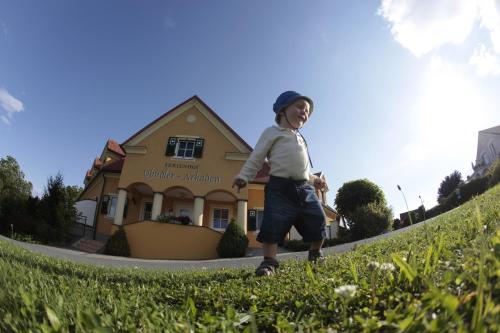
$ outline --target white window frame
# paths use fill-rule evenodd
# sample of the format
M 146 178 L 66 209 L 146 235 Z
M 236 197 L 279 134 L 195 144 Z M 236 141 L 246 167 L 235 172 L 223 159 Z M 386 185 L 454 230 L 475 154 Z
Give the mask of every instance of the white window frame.
M 229 225 L 230 222 L 233 217 L 232 212 L 232 207 L 228 206 L 219 205 L 215 206 L 212 206 L 210 212 L 210 222 L 212 229 L 219 231 L 224 231 L 227 229 L 225 228 L 216 228 L 214 225 L 214 218 L 215 210 L 221 210 L 223 209 L 228 211 L 228 219 L 227 224 Z
M 195 138 L 191 138 L 181 137 L 183 138 L 178 138 L 177 141 L 174 157 L 174 158 L 179 159 L 185 159 L 189 160 L 194 159 L 194 152 L 196 145 L 196 140 Z M 187 156 L 186 157 L 185 152 L 189 150 L 185 149 L 184 150 L 184 156 L 180 156 L 178 155 L 179 153 L 181 141 L 184 142 L 189 142 L 193 144 L 192 149 L 190 149 L 191 153 L 191 156 Z
M 259 223 L 259 215 L 261 215 L 263 221 L 264 208 L 262 207 L 256 207 L 252 208 L 256 211 L 256 232 L 259 231 L 262 224 L 262 220 L 260 224 Z
M 114 219 L 116 213 L 116 209 L 118 198 L 118 194 L 108 194 L 106 195 L 110 198 L 109 199 L 107 206 L 107 212 L 105 216 L 106 218 L 110 219 Z M 111 213 L 112 204 L 114 200 L 115 200 L 115 201 L 114 211 L 112 215 Z

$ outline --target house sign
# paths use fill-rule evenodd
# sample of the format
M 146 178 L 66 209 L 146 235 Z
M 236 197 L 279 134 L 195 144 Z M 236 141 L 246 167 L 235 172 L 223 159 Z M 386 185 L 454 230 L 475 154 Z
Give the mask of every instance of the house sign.
M 144 169 L 144 178 L 155 178 L 166 179 L 179 180 L 193 182 L 216 183 L 221 183 L 221 177 L 207 174 L 200 174 L 197 170 L 193 172 L 187 172 L 177 173 L 173 171 L 168 170 L 157 170 L 154 168 L 149 169 Z

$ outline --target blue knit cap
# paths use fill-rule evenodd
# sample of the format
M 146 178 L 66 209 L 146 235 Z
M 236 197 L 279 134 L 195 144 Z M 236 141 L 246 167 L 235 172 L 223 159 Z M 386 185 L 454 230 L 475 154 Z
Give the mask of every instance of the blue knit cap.
M 279 113 L 279 112 L 293 103 L 298 99 L 304 99 L 310 104 L 309 115 L 311 115 L 313 111 L 313 103 L 312 99 L 306 96 L 300 94 L 294 91 L 286 91 L 279 95 L 276 101 L 273 105 L 273 111 L 276 113 L 276 117 Z

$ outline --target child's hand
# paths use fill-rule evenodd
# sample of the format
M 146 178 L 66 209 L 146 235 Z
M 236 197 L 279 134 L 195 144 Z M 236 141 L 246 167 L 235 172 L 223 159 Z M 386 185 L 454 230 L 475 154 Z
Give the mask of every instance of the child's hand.
M 323 190 L 328 188 L 327 184 L 325 180 L 319 177 L 316 177 L 314 180 L 314 187 L 319 190 Z
M 239 178 L 235 178 L 234 182 L 233 183 L 232 188 L 237 187 L 237 192 L 239 193 L 241 188 L 243 188 L 248 184 L 243 179 Z

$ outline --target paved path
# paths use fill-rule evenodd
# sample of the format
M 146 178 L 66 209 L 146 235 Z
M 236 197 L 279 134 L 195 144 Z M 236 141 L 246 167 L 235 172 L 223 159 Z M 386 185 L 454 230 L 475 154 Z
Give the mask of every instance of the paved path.
M 79 263 L 89 264 L 110 267 L 152 269 L 157 269 L 174 271 L 185 270 L 215 269 L 228 268 L 256 267 L 263 258 L 260 256 L 206 260 L 170 260 L 142 259 L 111 256 L 99 254 L 93 254 L 74 250 L 21 242 L 0 235 L 0 240 L 6 241 L 33 252 L 42 254 L 47 256 Z M 350 243 L 343 244 L 322 249 L 325 255 L 331 255 L 346 252 L 353 249 L 355 246 L 372 242 L 376 240 L 389 237 L 412 229 L 417 228 L 434 220 L 433 218 L 428 220 L 411 226 L 378 236 Z M 278 253 L 278 260 L 301 259 L 307 258 L 307 251 L 297 252 Z

